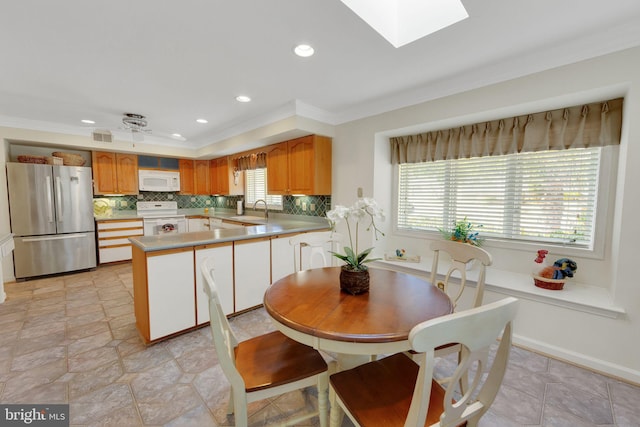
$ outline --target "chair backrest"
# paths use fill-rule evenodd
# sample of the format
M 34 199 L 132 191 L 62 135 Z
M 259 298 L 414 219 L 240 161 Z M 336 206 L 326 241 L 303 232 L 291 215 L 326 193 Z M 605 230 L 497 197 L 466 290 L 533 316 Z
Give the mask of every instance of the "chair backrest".
M 222 369 L 232 386 L 238 390 L 244 390 L 245 386 L 244 381 L 235 367 L 235 347 L 239 344 L 230 327 L 228 320 L 223 311 L 213 277 L 214 270 L 213 265 L 213 258 L 207 258 L 202 261 L 201 270 L 204 290 L 208 297 L 210 320 L 210 328 L 212 333 L 215 349 Z
M 294 264 L 296 272 L 310 268 L 326 267 L 334 264 L 335 257 L 331 256 L 329 261 L 327 258 L 327 250 L 338 252 L 342 237 L 339 233 L 328 231 L 326 232 L 312 232 L 299 234 L 291 238 L 289 242 L 294 248 Z
M 431 248 L 434 252 L 430 280 L 434 285 L 438 284 L 437 277 L 440 254 L 441 251 L 447 253 L 451 260 L 447 273 L 445 275 L 443 283 L 445 292 L 447 292 L 456 306 L 465 289 L 467 282 L 467 263 L 475 259 L 479 264 L 479 274 L 477 280 L 475 296 L 473 300 L 472 307 L 479 307 L 482 303 L 485 283 L 486 267 L 492 264 L 492 258 L 490 253 L 479 247 L 464 243 L 447 240 L 436 240 L 431 243 Z M 458 291 L 455 295 L 451 295 L 449 283 L 453 274 L 457 270 L 460 275 L 460 287 Z
M 458 365 L 449 386 L 445 392 L 443 405 L 444 411 L 440 418 L 440 426 L 456 426 L 469 419 L 474 426 L 493 403 L 503 379 L 507 364 L 511 346 L 512 322 L 517 312 L 518 302 L 517 298 L 510 297 L 499 301 L 424 322 L 414 327 L 410 333 L 409 339 L 414 350 L 420 353 L 420 368 L 407 420 L 405 426 L 424 426 L 431 395 L 436 348 L 452 341 L 462 343 L 462 349 Z M 460 399 L 455 395 L 461 391 L 453 384 L 459 384 L 462 377 L 470 378 L 469 385 Z M 492 365 L 488 365 L 490 347 L 501 337 Z

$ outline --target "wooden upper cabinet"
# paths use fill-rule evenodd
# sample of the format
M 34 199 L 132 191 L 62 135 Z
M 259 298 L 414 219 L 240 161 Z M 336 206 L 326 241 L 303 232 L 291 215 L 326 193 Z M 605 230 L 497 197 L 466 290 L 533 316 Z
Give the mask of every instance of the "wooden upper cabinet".
M 331 139 L 327 137 L 315 135 L 310 135 L 267 147 L 267 179 L 268 193 L 285 195 L 290 194 L 321 195 L 331 195 L 331 164 L 332 160 Z
M 131 154 L 104 152 L 98 152 L 94 151 L 92 154 L 92 166 L 94 186 L 94 194 L 100 195 L 107 194 L 138 194 L 138 174 L 137 155 Z
M 195 189 L 194 194 L 203 195 L 210 195 L 209 168 L 209 160 L 195 160 L 194 164 L 195 170 Z
M 116 164 L 118 188 L 118 192 L 122 194 L 138 194 L 138 174 L 137 155 L 123 154 L 116 153 Z
M 195 175 L 194 160 L 184 159 L 179 159 L 180 185 L 180 193 L 190 195 L 195 194 Z
M 116 168 L 115 153 L 105 152 L 94 152 L 92 154 L 92 167 L 94 190 L 94 194 L 113 194 L 117 193 L 117 175 Z
M 231 158 L 227 156 L 211 160 L 210 161 L 210 186 L 211 194 L 216 195 L 240 195 L 244 194 L 244 183 L 243 174 L 239 173 L 237 178 L 234 176 Z
M 267 159 L 267 190 L 268 194 L 281 195 L 285 195 L 289 194 L 288 174 L 288 150 L 287 141 L 266 147 Z

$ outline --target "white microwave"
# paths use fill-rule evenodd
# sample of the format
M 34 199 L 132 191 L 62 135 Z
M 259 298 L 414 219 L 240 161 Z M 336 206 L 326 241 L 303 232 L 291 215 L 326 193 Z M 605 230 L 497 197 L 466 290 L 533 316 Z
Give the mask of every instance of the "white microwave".
M 139 169 L 139 190 L 143 191 L 162 192 L 176 192 L 180 191 L 180 176 L 179 172 L 155 170 Z

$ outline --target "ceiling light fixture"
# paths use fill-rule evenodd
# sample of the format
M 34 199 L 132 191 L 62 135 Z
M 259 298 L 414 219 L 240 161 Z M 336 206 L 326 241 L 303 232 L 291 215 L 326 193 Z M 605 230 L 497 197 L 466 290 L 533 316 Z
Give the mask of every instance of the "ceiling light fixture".
M 467 18 L 468 14 L 460 0 L 434 0 L 428 1 L 406 0 L 340 0 L 369 25 L 380 34 L 396 48 L 400 47 Z
M 178 133 L 173 133 L 171 136 L 178 139 L 183 137 L 182 136 L 182 135 Z
M 250 100 L 252 99 L 248 96 L 244 95 L 240 95 L 235 98 L 238 102 L 245 103 L 252 101 Z
M 294 53 L 299 56 L 302 57 L 309 57 L 313 55 L 315 51 L 314 52 L 314 48 L 309 45 L 305 44 L 299 44 L 301 45 L 297 45 L 294 49 Z
M 199 123 L 204 124 L 208 123 L 208 120 L 200 118 L 195 120 L 197 121 L 195 122 Z
M 87 124 L 94 124 L 97 123 L 93 120 L 86 119 L 82 119 L 81 122 Z

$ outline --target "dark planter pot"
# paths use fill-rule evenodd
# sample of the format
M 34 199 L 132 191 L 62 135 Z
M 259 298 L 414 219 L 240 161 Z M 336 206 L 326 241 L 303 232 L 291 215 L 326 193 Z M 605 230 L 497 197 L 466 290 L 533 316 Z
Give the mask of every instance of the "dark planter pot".
M 352 295 L 356 295 L 368 292 L 369 288 L 369 274 L 368 270 L 360 271 L 351 271 L 343 266 L 340 275 L 340 286 L 341 290 Z

